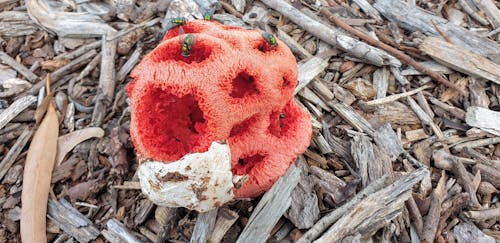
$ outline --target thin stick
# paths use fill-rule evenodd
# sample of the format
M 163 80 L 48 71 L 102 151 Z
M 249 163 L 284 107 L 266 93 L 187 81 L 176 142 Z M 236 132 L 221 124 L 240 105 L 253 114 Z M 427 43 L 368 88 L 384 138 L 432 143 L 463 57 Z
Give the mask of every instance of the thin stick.
M 243 14 L 242 14 L 239 12 L 232 6 L 230 4 L 223 1 L 219 1 L 219 2 L 225 10 L 229 12 L 230 14 L 234 15 L 239 18 L 243 18 Z
M 366 106 L 367 105 L 371 106 L 384 104 L 392 102 L 402 98 L 410 96 L 415 94 L 425 89 L 429 88 L 431 87 L 426 85 L 419 88 L 406 92 L 393 95 L 378 99 L 366 102 Z
M 338 26 L 347 31 L 355 35 L 365 41 L 369 44 L 385 50 L 399 59 L 404 63 L 413 66 L 417 70 L 421 72 L 425 73 L 432 78 L 437 81 L 448 87 L 458 90 L 460 93 L 465 95 L 465 92 L 453 83 L 447 80 L 441 76 L 437 73 L 427 68 L 421 64 L 417 62 L 409 56 L 402 52 L 384 43 L 374 39 L 362 32 L 353 28 L 342 21 L 338 17 L 333 14 L 326 8 L 322 7 L 320 10 L 322 14 L 326 16 L 327 18 Z

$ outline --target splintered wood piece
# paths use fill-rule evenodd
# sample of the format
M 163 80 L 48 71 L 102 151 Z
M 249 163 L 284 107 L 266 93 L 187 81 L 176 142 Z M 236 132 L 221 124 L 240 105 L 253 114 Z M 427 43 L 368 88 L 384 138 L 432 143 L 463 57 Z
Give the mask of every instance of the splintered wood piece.
M 381 164 L 378 163 L 379 161 L 375 159 L 375 154 L 373 145 L 370 140 L 367 136 L 357 135 L 353 137 L 353 141 L 351 144 L 351 149 L 354 161 L 355 161 L 358 169 L 358 173 L 361 178 L 362 186 L 363 188 L 367 186 L 371 181 L 380 177 L 382 173 L 382 169 Z
M 390 221 L 400 214 L 404 206 L 404 202 L 411 196 L 411 190 L 413 186 L 419 182 L 430 172 L 425 168 L 420 168 L 402 177 L 390 185 L 368 196 L 344 215 L 325 233 L 315 242 L 319 243 L 334 242 L 340 242 L 343 238 L 356 232 L 360 232 L 364 238 L 369 237 L 379 229 L 387 225 Z
M 215 223 L 215 225 L 208 241 L 210 243 L 217 243 L 221 242 L 222 239 L 226 233 L 237 220 L 240 216 L 235 212 L 227 208 L 220 208 L 218 211 L 217 219 Z
M 378 147 L 393 160 L 396 160 L 399 155 L 404 152 L 402 145 L 396 134 L 389 123 L 387 123 L 377 129 L 374 134 L 374 140 Z
M 439 140 L 440 140 L 444 139 L 444 135 L 440 128 L 434 123 L 432 119 L 411 97 L 407 97 L 407 100 L 409 104 L 412 109 L 417 115 L 421 121 L 423 125 L 427 125 L 428 126 L 432 129 Z
M 111 104 L 113 100 L 116 80 L 115 61 L 116 52 L 117 46 L 117 40 L 106 40 L 105 36 L 102 40 L 102 54 L 100 70 L 99 83 L 99 88 L 100 92 L 97 93 L 96 104 L 92 116 L 92 124 L 96 126 L 101 126 L 105 116 L 106 112 L 106 108 Z
M 33 133 L 32 129 L 28 129 L 23 131 L 9 151 L 5 156 L 0 163 L 0 181 L 1 181 L 10 168 L 14 163 L 31 137 Z
M 417 129 L 415 130 L 407 131 L 405 132 L 405 136 L 408 142 L 412 142 L 421 140 L 429 137 L 429 135 L 427 135 L 424 129 Z
M 489 236 L 484 233 L 472 223 L 464 222 L 465 223 L 461 223 L 454 227 L 453 232 L 458 243 L 459 242 L 473 242 L 494 243 L 495 241 L 494 237 Z
M 28 0 L 25 4 L 31 18 L 37 23 L 47 29 L 54 32 L 59 36 L 64 37 L 91 37 L 100 36 L 110 32 L 117 32 L 107 24 L 98 16 L 85 12 L 68 12 L 58 11 L 55 9 L 46 1 Z
M 482 221 L 492 219 L 498 219 L 500 216 L 500 208 L 490 208 L 492 209 L 488 209 L 476 211 L 470 211 L 464 212 L 465 215 L 470 218 L 477 221 Z
M 440 63 L 460 72 L 474 76 L 484 78 L 500 85 L 500 66 L 481 56 L 473 53 L 462 48 L 434 37 L 428 37 L 420 44 L 420 50 L 433 58 Z
M 432 21 L 451 39 L 454 44 L 470 51 L 489 58 L 499 65 L 500 61 L 500 44 L 485 37 L 482 37 L 475 33 L 452 23 L 446 19 L 434 15 L 425 10 L 401 0 L 377 0 L 373 6 L 386 18 L 396 23 L 401 27 L 414 32 L 418 31 L 429 36 L 440 36 L 433 24 Z
M 363 200 L 368 196 L 373 194 L 380 190 L 389 183 L 389 175 L 384 175 L 383 177 L 375 181 L 370 184 L 365 188 L 358 193 L 351 199 L 345 204 L 324 216 L 299 239 L 296 243 L 305 243 L 313 241 L 317 238 L 327 229 L 341 217 L 349 212 Z
M 126 227 L 116 219 L 111 219 L 106 222 L 107 229 L 102 231 L 101 233 L 106 239 L 107 240 L 113 243 L 123 243 L 121 242 L 130 243 L 140 243 L 141 241 Z
M 465 115 L 465 120 L 467 124 L 473 127 L 477 127 L 481 129 L 496 135 L 500 137 L 500 112 L 495 111 L 485 108 L 476 106 L 472 106 L 467 109 L 466 117 Z
M 67 201 L 63 199 L 59 201 L 55 201 L 50 199 L 48 202 L 48 217 L 60 228 L 67 234 L 74 238 L 79 242 L 89 242 L 95 240 L 99 236 L 100 232 L 93 224 L 90 220 L 83 215 L 76 209 Z
M 39 79 L 40 78 L 23 65 L 16 62 L 16 60 L 11 57 L 6 53 L 2 51 L 0 51 L 0 60 L 11 67 L 22 75 L 28 80 L 32 83 Z
M 436 233 L 438 226 L 441 213 L 441 205 L 443 202 L 447 193 L 445 185 L 447 178 L 444 170 L 442 170 L 441 176 L 437 186 L 434 190 L 431 195 L 431 201 L 429 211 L 427 215 L 424 219 L 423 238 L 426 242 L 433 242 L 436 237 Z
M 315 185 L 314 180 L 312 175 L 309 175 L 309 168 L 306 162 L 301 160 L 296 164 L 301 170 L 300 179 L 298 184 L 293 191 L 291 195 L 292 199 L 291 205 L 285 216 L 287 218 L 299 229 L 306 229 L 312 227 L 319 217 L 320 213 L 320 210 L 318 206 L 318 199 L 316 193 L 314 189 Z M 322 170 L 317 167 L 313 166 L 312 168 L 317 168 L 320 170 Z
M 265 242 L 269 236 L 274 226 L 290 206 L 291 204 L 291 193 L 298 183 L 300 178 L 300 170 L 294 163 L 288 170 L 286 174 L 276 182 L 270 190 L 264 194 L 251 215 L 247 224 L 241 233 L 236 243 L 249 242 Z M 303 160 L 303 156 L 298 158 Z
M 26 96 L 21 98 L 20 98 L 13 102 L 7 109 L 3 110 L 0 114 L 0 130 L 3 128 L 15 117 L 31 105 L 37 101 L 37 98 L 34 96 Z
M 262 0 L 262 2 L 279 12 L 296 24 L 300 26 L 314 36 L 331 45 L 345 51 L 358 58 L 368 61 L 368 62 L 377 66 L 391 65 L 396 66 L 400 66 L 401 62 L 397 59 L 383 51 L 375 47 L 373 47 L 363 42 L 345 35 L 340 31 L 336 29 L 315 20 L 283 0 Z
M 207 239 L 209 239 L 215 225 L 218 209 L 218 207 L 207 212 L 199 213 L 194 227 L 192 236 L 190 242 L 193 243 L 203 243 L 207 242 Z
M 350 106 L 341 103 L 337 103 L 332 106 L 332 107 L 335 111 L 337 113 L 345 120 L 351 125 L 357 129 L 358 131 L 367 133 L 368 135 L 373 136 L 373 135 L 375 131 L 368 121 L 360 115 Z
M 328 62 L 323 59 L 324 58 L 317 57 L 313 57 L 311 58 L 305 62 L 298 65 L 298 83 L 295 89 L 294 94 L 296 94 L 302 89 L 319 74 L 324 71 L 327 66 L 328 68 Z
M 364 104 L 371 106 L 380 105 L 395 101 L 399 99 L 414 95 L 415 94 L 425 89 L 427 89 L 431 87 L 429 86 L 424 85 L 424 86 L 418 88 L 407 92 L 400 93 L 374 100 L 369 101 Z
M 474 2 L 478 7 L 480 9 L 486 14 L 487 18 L 494 28 L 500 28 L 500 11 L 492 0 L 474 0 Z
M 380 23 L 384 21 L 376 9 L 366 0 L 353 0 L 366 14 L 376 20 L 376 21 Z

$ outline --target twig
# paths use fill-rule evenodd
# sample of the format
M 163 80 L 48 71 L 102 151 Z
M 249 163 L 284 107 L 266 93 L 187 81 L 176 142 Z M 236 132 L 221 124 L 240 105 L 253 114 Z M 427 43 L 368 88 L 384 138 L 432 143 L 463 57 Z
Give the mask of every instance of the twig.
M 31 71 L 24 66 L 16 62 L 16 60 L 9 56 L 9 55 L 2 51 L 0 51 L 0 60 L 2 61 L 13 68 L 13 69 L 17 71 L 32 83 L 39 79 L 40 78 Z
M 435 20 L 432 19 L 431 22 L 436 30 L 448 43 L 453 44 L 452 40 L 442 31 L 436 23 Z
M 243 14 L 242 14 L 239 12 L 231 5 L 230 4 L 223 1 L 219 1 L 219 2 L 226 11 L 235 16 L 241 19 L 243 18 Z
M 491 208 L 493 209 L 489 209 L 477 211 L 470 211 L 464 212 L 465 215 L 470 218 L 474 220 L 481 221 L 498 218 L 500 217 L 500 208 Z
M 449 81 L 445 79 L 437 73 L 427 68 L 420 63 L 415 61 L 414 59 L 402 52 L 384 43 L 374 39 L 373 38 L 358 30 L 353 28 L 342 21 L 338 17 L 333 14 L 327 9 L 323 7 L 320 10 L 327 18 L 333 22 L 338 26 L 355 35 L 370 44 L 386 51 L 398 58 L 404 63 L 413 66 L 417 70 L 427 74 L 430 77 L 448 87 L 458 90 L 461 94 L 465 94 L 465 92 L 454 84 Z
M 387 103 L 393 102 L 399 99 L 406 97 L 411 96 L 425 89 L 430 88 L 430 86 L 425 85 L 423 86 L 413 90 L 402 93 L 397 94 L 374 100 L 366 102 L 365 104 L 370 106 L 386 104 Z

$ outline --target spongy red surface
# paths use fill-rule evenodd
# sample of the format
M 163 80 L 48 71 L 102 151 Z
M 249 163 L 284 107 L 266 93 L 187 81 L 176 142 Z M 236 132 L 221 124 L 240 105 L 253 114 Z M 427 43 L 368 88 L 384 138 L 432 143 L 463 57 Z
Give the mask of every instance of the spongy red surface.
M 239 189 L 234 190 L 238 198 L 257 196 L 269 189 L 278 178 L 283 175 L 291 164 L 309 145 L 311 136 L 310 117 L 293 101 L 293 90 L 297 83 L 297 65 L 294 57 L 284 43 L 280 42 L 276 48 L 269 48 L 259 31 L 245 29 L 222 25 L 216 22 L 200 21 L 191 21 L 182 26 L 185 34 L 191 33 L 196 36 L 190 57 L 182 57 L 181 52 L 181 44 L 185 35 L 180 35 L 177 28 L 171 30 L 166 34 L 162 43 L 141 61 L 132 72 L 133 80 L 127 88 L 130 97 L 132 111 L 131 136 L 140 157 L 169 162 L 177 160 L 189 152 L 205 152 L 213 141 L 228 139 L 232 155 L 233 173 L 240 175 L 250 174 L 250 179 Z

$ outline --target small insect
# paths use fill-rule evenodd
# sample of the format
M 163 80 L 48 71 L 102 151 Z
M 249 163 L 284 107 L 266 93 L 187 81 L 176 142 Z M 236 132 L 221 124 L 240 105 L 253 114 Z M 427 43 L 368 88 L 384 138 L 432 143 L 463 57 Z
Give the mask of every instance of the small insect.
M 187 34 L 184 39 L 182 43 L 181 49 L 181 53 L 183 57 L 189 57 L 191 53 L 191 51 L 195 41 L 195 38 L 193 34 Z
M 211 11 L 208 11 L 203 14 L 203 19 L 206 21 L 211 21 L 213 18 L 213 11 L 211 14 Z
M 278 44 L 276 37 L 272 34 L 267 32 L 262 33 L 263 37 L 267 42 L 267 43 L 273 47 L 276 47 Z
M 166 25 L 159 33 L 157 37 L 157 39 L 160 39 L 164 37 L 167 32 L 175 27 L 180 26 L 181 26 L 187 22 L 187 19 L 183 17 L 177 17 L 175 18 L 169 19 Z M 184 33 L 182 29 L 182 27 L 180 27 L 179 30 L 179 34 L 180 34 Z

